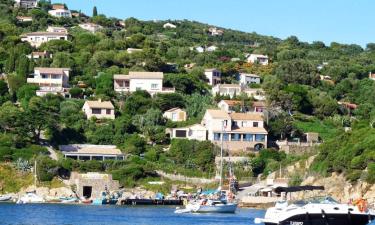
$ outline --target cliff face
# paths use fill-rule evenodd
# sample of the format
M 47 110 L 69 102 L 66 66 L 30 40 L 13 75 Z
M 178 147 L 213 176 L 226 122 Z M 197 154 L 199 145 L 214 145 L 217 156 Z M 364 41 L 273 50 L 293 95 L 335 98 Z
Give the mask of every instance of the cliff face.
M 372 185 L 365 182 L 357 182 L 357 184 L 352 184 L 346 180 L 344 176 L 339 174 L 333 173 L 330 177 L 322 178 L 318 178 L 311 176 L 307 177 L 302 183 L 302 185 L 316 185 L 325 187 L 325 194 L 329 195 L 342 202 L 347 202 L 351 199 L 356 199 L 360 197 L 363 197 L 368 200 L 369 203 L 375 203 L 375 185 Z

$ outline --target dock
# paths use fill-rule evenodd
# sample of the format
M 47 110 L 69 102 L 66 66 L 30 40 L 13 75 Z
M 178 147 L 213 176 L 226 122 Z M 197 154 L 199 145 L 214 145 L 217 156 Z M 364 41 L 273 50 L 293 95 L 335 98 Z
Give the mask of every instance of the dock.
M 146 199 L 122 199 L 124 200 L 120 200 L 120 204 L 123 205 L 169 205 L 173 206 L 178 205 L 183 205 L 183 201 L 181 200 L 172 200 Z

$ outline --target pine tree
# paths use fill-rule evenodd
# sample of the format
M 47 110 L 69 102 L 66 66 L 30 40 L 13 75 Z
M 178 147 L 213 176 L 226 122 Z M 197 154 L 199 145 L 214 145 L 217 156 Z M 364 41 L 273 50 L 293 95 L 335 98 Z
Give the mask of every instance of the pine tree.
M 94 6 L 93 11 L 93 17 L 97 16 L 98 15 L 97 8 L 98 7 Z

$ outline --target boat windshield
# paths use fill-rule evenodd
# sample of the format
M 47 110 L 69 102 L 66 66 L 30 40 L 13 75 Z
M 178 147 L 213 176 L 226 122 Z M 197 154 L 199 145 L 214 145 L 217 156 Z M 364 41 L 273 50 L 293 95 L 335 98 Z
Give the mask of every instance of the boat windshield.
M 315 204 L 339 204 L 339 202 L 334 199 L 333 198 L 328 196 L 329 197 L 316 197 L 310 198 L 303 200 L 299 200 L 292 203 L 293 204 L 298 205 Z

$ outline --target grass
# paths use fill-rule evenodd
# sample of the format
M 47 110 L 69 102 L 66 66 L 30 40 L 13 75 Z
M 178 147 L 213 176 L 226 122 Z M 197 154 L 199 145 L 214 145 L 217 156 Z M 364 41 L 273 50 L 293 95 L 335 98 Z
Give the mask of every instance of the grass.
M 339 127 L 332 121 L 328 119 L 324 120 L 319 120 L 316 118 L 309 118 L 311 119 L 296 120 L 294 121 L 294 125 L 299 129 L 300 129 L 305 132 L 314 132 L 319 133 L 319 135 L 323 140 L 327 140 L 335 137 L 338 131 L 339 131 Z
M 0 167 L 0 193 L 15 193 L 19 191 L 22 187 L 26 187 L 33 184 L 33 177 L 31 173 L 26 173 L 20 172 L 15 169 L 10 165 L 5 164 L 1 164 Z

